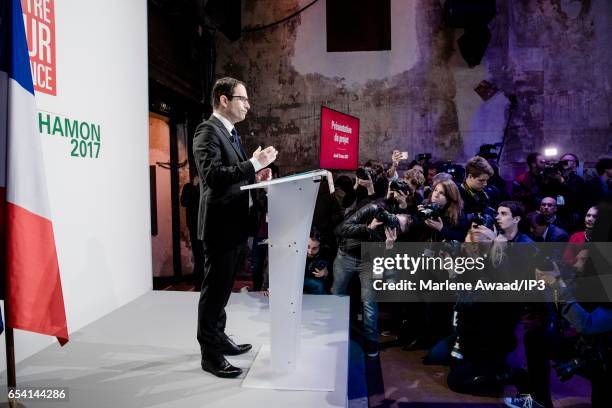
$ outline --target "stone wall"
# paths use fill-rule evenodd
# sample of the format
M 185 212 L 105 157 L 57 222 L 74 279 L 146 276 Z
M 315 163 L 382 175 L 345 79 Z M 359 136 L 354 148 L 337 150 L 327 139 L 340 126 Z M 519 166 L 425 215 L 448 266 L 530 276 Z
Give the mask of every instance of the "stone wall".
M 482 64 L 470 70 L 458 52 L 455 41 L 462 32 L 443 25 L 440 0 L 392 0 L 392 50 L 376 52 L 325 53 L 325 0 L 321 0 L 296 17 L 272 28 L 245 34 L 239 41 L 230 44 L 221 34 L 217 38 L 217 77 L 227 75 L 238 77 L 247 83 L 253 110 L 239 127 L 249 151 L 259 144 L 274 144 L 281 152 L 278 162 L 283 173 L 318 168 L 320 106 L 325 105 L 361 118 L 360 161 L 374 158 L 387 160 L 392 149 L 408 150 L 412 154 L 432 151 L 434 158 L 462 162 L 474 154 L 480 144 L 501 142 L 508 111 L 508 93 L 517 95 L 518 107 L 511 121 L 501 167 L 504 174 L 512 174 L 512 163 L 522 161 L 528 152 L 554 144 L 561 152 L 574 151 L 581 159 L 592 162 L 602 155 L 612 154 L 612 71 L 607 65 L 612 57 L 612 2 L 601 0 L 498 0 L 498 14 L 490 25 L 492 39 Z M 311 0 L 243 0 L 243 28 L 279 20 L 307 4 Z M 496 85 L 500 91 L 492 98 L 485 102 L 472 90 L 483 78 Z

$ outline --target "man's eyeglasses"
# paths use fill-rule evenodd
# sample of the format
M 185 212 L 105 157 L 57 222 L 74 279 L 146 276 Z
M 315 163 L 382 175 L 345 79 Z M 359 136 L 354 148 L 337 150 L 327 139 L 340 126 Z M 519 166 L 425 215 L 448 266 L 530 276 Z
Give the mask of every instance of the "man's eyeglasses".
M 249 99 L 247 97 L 238 95 L 231 95 L 227 97 L 230 99 L 235 98 L 240 100 L 245 103 L 249 103 Z

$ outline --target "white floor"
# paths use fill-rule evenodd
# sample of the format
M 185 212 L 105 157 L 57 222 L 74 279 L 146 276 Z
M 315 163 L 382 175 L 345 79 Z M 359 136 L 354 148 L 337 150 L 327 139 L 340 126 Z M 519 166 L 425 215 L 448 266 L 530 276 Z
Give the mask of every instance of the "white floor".
M 52 346 L 21 362 L 17 367 L 17 382 L 20 387 L 68 387 L 70 401 L 56 402 L 36 402 L 20 400 L 25 406 L 96 408 L 101 407 L 242 407 L 345 407 L 347 402 L 348 353 L 348 322 L 349 306 L 348 297 L 306 295 L 303 302 L 302 346 L 330 346 L 337 350 L 336 384 L 333 392 L 311 391 L 286 391 L 245 388 L 240 386 L 245 374 L 236 379 L 219 379 L 201 370 L 199 348 L 196 338 L 196 324 L 198 293 L 188 292 L 157 292 L 151 292 L 78 331 L 72 334 L 69 344 L 60 350 Z M 232 295 L 228 308 L 228 324 L 226 332 L 238 342 L 253 343 L 253 350 L 245 355 L 227 358 L 231 363 L 246 370 L 251 366 L 257 349 L 269 340 L 269 318 L 268 299 L 258 294 L 241 293 Z M 6 392 L 0 392 L 0 401 L 6 401 Z

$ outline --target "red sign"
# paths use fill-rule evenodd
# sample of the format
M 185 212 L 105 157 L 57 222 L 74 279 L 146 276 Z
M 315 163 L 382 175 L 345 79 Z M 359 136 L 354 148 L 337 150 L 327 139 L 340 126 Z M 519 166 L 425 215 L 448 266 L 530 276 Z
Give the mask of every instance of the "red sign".
M 56 96 L 56 70 L 55 21 L 54 0 L 21 0 L 31 66 L 32 76 L 35 91 Z
M 320 168 L 325 169 L 332 169 L 355 170 L 358 166 L 359 138 L 359 119 L 355 117 L 321 106 L 321 113 L 320 152 Z

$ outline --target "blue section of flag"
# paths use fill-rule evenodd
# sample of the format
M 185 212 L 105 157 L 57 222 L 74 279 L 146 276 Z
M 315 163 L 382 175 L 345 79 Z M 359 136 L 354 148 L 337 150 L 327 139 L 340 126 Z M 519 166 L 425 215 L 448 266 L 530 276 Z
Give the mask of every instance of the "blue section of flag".
M 25 29 L 23 19 L 21 4 L 20 0 L 3 0 L 2 21 L 2 26 L 0 42 L 2 46 L 0 50 L 0 70 L 7 72 L 9 76 L 21 85 L 27 91 L 34 95 L 34 90 L 32 81 Z
M 0 71 L 8 73 L 8 69 L 9 61 L 8 54 L 10 50 L 9 46 L 10 37 L 7 32 L 10 32 L 10 27 L 8 23 L 8 18 L 6 18 L 9 14 L 9 2 L 5 1 L 0 3 L 1 7 L 0 14 Z

